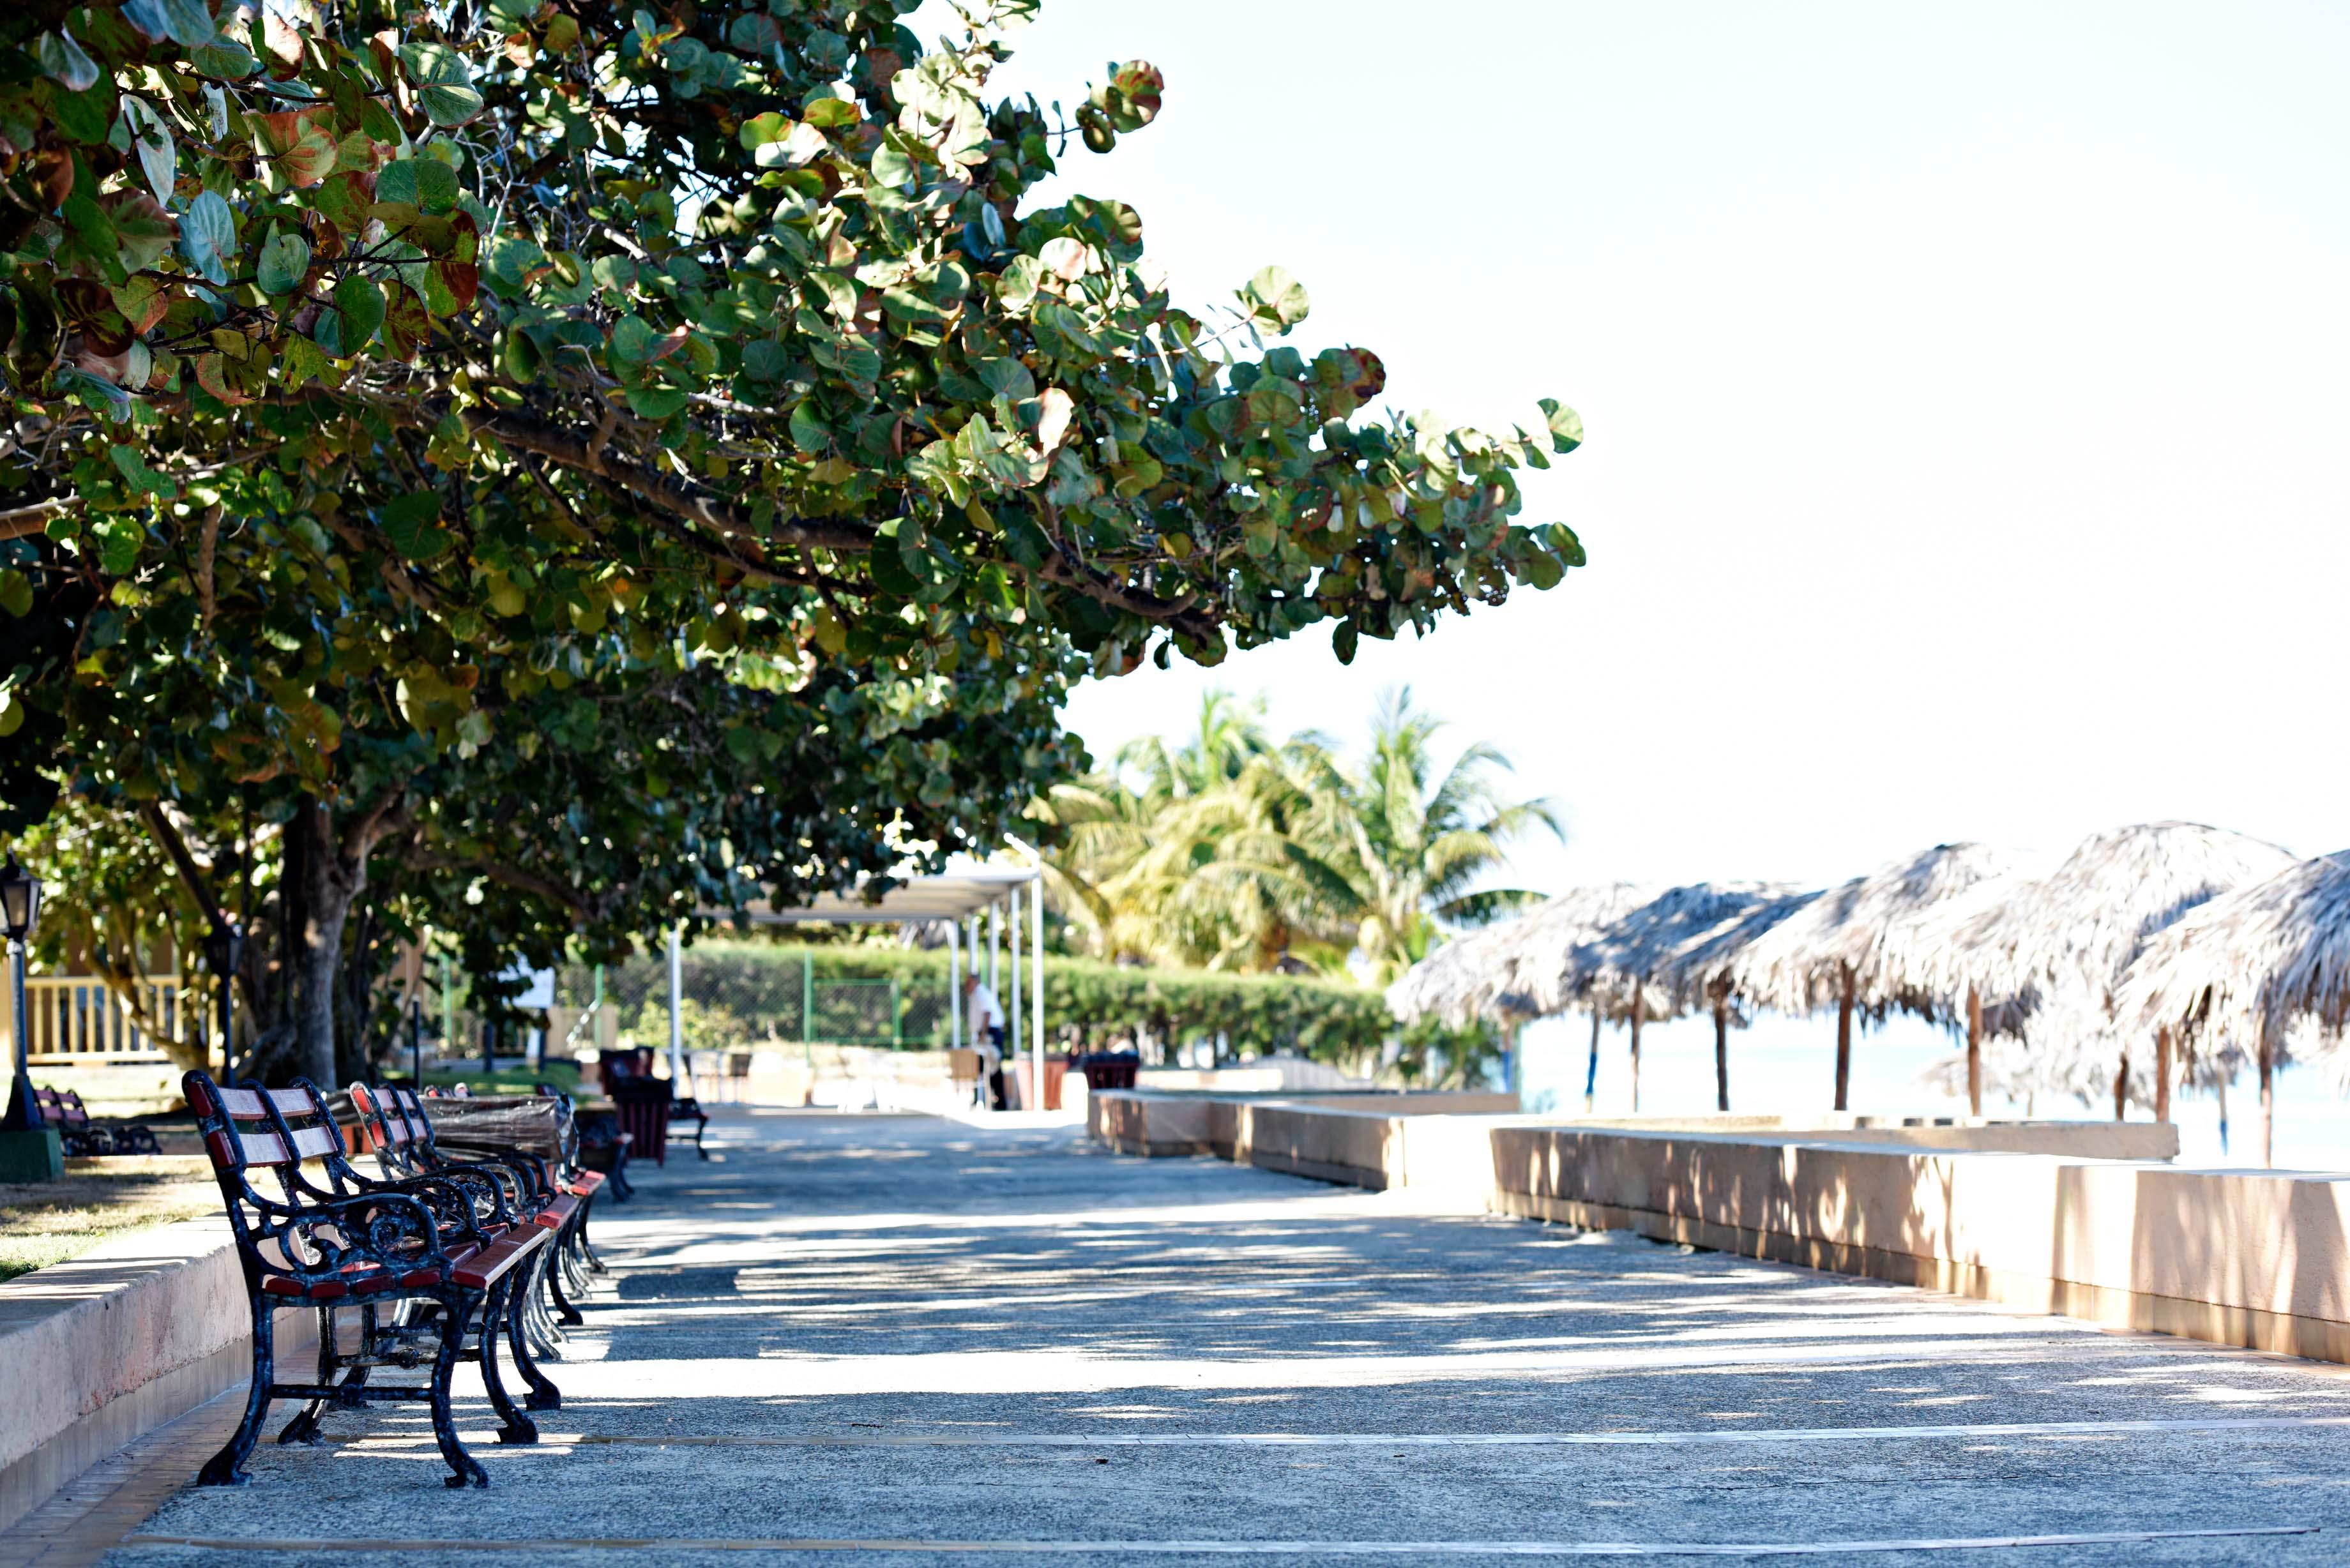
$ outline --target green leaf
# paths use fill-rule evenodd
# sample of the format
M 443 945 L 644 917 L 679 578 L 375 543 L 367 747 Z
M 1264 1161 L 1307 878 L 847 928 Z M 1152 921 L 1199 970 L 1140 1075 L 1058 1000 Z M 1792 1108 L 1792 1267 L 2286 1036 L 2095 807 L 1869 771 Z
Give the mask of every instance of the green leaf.
M 738 141 L 744 151 L 754 151 L 764 144 L 786 140 L 795 124 L 790 119 L 775 111 L 766 111 L 745 119 L 738 130 Z
M 286 391 L 296 390 L 311 379 L 324 378 L 329 369 L 329 362 L 324 351 L 311 340 L 295 334 L 289 334 L 283 339 L 278 365 L 282 386 Z
M 35 45 L 36 57 L 44 73 L 75 93 L 83 92 L 96 84 L 99 75 L 98 67 L 70 35 L 60 31 L 41 33 Z
M 660 387 L 639 387 L 629 391 L 628 400 L 631 410 L 642 418 L 658 421 L 667 419 L 686 406 L 690 394 L 683 389 Z
M 1552 398 L 1538 400 L 1538 406 L 1544 413 L 1552 437 L 1552 448 L 1555 452 L 1565 453 L 1574 452 L 1584 441 L 1584 429 L 1578 414 Z
M 1307 317 L 1311 306 L 1307 290 L 1283 267 L 1268 266 L 1259 271 L 1237 295 L 1253 323 L 1263 330 L 1283 335 Z
M 130 575 L 136 566 L 145 531 L 139 520 L 125 514 L 116 514 L 99 517 L 92 526 L 99 541 L 101 566 L 106 574 L 119 577 Z
M 642 318 L 634 315 L 627 315 L 619 318 L 612 327 L 610 336 L 612 355 L 619 363 L 639 367 L 653 358 L 660 337 Z
M 433 559 L 449 547 L 448 532 L 437 525 L 440 514 L 440 498 L 430 491 L 408 494 L 385 505 L 380 511 L 383 531 L 404 559 L 420 562 Z
M 148 467 L 140 452 L 131 447 L 116 443 L 109 450 L 109 459 L 135 491 L 158 497 L 177 496 L 178 485 L 171 478 Z
M 33 607 L 33 593 L 30 582 L 24 573 L 14 568 L 0 568 L 0 608 L 13 617 L 21 618 L 30 613 Z
M 455 170 L 435 159 L 414 158 L 397 161 L 385 166 L 377 175 L 376 195 L 379 202 L 413 205 L 424 213 L 444 214 L 457 206 L 461 189 Z
M 424 40 L 404 45 L 398 55 L 417 91 L 417 102 L 432 124 L 446 129 L 463 125 L 483 112 L 484 99 L 472 85 L 472 77 L 463 55 L 444 46 Z
M 191 60 L 201 75 L 221 80 L 242 80 L 258 72 L 261 68 L 259 60 L 248 50 L 223 34 L 213 43 L 193 48 Z
M 256 280 L 263 292 L 276 296 L 291 295 L 301 284 L 310 265 L 311 248 L 307 240 L 297 234 L 285 233 L 271 238 L 261 249 L 256 266 Z
M 169 39 L 192 49 L 215 42 L 217 28 L 203 0 L 126 0 L 122 7 L 124 17 L 150 38 Z
M 225 258 L 235 254 L 236 243 L 234 211 L 219 193 L 209 190 L 200 192 L 186 207 L 180 223 L 182 249 L 199 274 L 216 285 L 225 285 L 228 279 Z
M 339 346 L 342 357 L 357 355 L 374 336 L 385 318 L 386 306 L 382 289 L 373 279 L 357 272 L 347 273 L 335 288 L 334 300 L 341 318 Z
M 182 233 L 180 223 L 143 191 L 134 189 L 119 192 L 106 199 L 107 214 L 115 233 L 119 254 L 127 271 L 138 272 L 155 266 L 171 250 Z

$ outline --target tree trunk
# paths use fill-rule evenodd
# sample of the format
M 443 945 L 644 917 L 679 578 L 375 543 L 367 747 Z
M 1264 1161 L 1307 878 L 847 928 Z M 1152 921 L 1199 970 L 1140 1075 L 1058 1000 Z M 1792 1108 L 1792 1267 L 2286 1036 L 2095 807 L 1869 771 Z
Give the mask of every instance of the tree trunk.
M 2126 1120 L 2128 1087 L 2129 1060 L 2126 1048 L 2117 1061 L 2114 1096 L 2114 1119 L 2118 1123 Z
M 1635 986 L 1629 1025 L 1630 1033 L 1631 1110 L 1636 1116 L 1639 1109 L 1640 1039 L 1643 1018 L 1644 992 L 1640 986 Z
M 2165 1026 L 2158 1031 L 2156 1042 L 2156 1076 L 2154 1087 L 2154 1114 L 2157 1124 L 2168 1124 L 2170 1120 L 2170 1095 L 2173 1068 L 2173 1037 L 2169 1028 Z
M 296 1070 L 323 1090 L 331 1090 L 338 1082 L 336 1018 L 346 928 L 351 908 L 368 888 L 368 861 L 379 839 L 395 826 L 396 796 L 360 815 L 338 835 L 333 813 L 324 803 L 306 799 L 289 827 L 291 837 L 298 841 L 303 907 L 294 964 L 297 978 L 295 1018 Z
M 1853 979 L 1850 968 L 1843 967 L 1838 1008 L 1837 1047 L 1834 1110 L 1841 1112 L 1848 1110 L 1854 1000 Z
M 1713 1011 L 1714 1023 L 1718 1111 L 1727 1113 L 1731 1108 L 1730 1089 L 1727 1057 L 1728 1004 L 1726 995 L 1716 999 Z
M 1982 1114 L 1982 1060 L 1981 1055 L 1982 1012 L 1979 990 L 1970 986 L 1967 1005 L 1967 1070 L 1970 1115 L 1979 1118 Z

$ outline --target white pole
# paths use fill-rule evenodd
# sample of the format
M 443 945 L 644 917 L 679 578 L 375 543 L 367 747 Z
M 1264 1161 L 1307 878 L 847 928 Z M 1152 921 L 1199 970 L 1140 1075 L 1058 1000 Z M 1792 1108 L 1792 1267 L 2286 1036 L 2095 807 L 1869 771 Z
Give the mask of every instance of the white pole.
M 1017 1083 L 1018 1028 L 1021 1016 L 1022 971 L 1020 929 L 1020 888 L 1014 883 L 1008 891 L 1007 924 L 1010 928 L 1008 995 L 1004 997 L 1008 1051 L 1004 1063 Z M 1024 1098 L 1023 1108 L 1034 1108 Z
M 961 999 L 962 992 L 961 960 L 960 921 L 951 919 L 947 922 L 950 951 L 950 1036 L 948 1044 L 950 1050 L 964 1048 L 968 1043 L 963 1033 Z
M 999 959 L 1000 955 L 1001 917 L 1002 911 L 999 905 L 991 903 L 986 911 L 988 955 L 987 982 L 992 992 L 996 992 L 1000 1002 L 1002 993 Z
M 1045 1106 L 1044 1049 L 1045 1032 L 1044 935 L 1042 872 L 1040 867 L 1037 880 L 1032 885 L 1031 897 L 1034 945 L 1031 983 L 1033 997 L 1033 1083 L 1035 1087 L 1038 1110 Z
M 681 1093 L 684 1080 L 682 1069 L 681 968 L 681 947 L 679 928 L 672 927 L 668 939 L 669 1022 L 671 1074 L 674 1093 Z

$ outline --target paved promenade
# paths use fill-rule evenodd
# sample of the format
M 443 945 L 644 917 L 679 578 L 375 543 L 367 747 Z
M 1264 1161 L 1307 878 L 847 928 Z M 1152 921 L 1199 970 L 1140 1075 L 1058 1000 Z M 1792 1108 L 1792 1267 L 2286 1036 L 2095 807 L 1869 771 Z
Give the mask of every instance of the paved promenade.
M 250 1490 L 172 1494 L 103 1560 L 124 1568 L 184 1563 L 727 1565 L 1138 1561 L 1468 1562 L 1547 1556 L 1807 1556 L 1998 1563 L 2336 1563 L 2350 1559 L 2350 1383 L 2342 1369 L 2002 1313 L 1948 1297 L 1500 1218 L 1418 1212 L 1397 1199 L 1199 1159 L 1148 1162 L 1097 1154 L 1070 1127 L 976 1128 L 934 1118 L 732 1112 L 712 1129 L 720 1161 L 673 1163 L 598 1227 L 615 1276 L 555 1375 L 567 1398 L 536 1449 L 499 1449 L 475 1382 L 459 1410 L 494 1488 L 452 1494 L 421 1421 L 394 1409 L 330 1418 L 326 1448 L 260 1449 Z

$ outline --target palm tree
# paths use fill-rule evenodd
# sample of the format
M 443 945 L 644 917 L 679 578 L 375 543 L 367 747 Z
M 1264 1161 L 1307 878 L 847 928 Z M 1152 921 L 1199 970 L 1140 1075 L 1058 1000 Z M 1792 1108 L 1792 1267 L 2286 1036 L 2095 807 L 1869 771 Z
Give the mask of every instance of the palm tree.
M 1541 894 L 1523 888 L 1479 888 L 1475 885 L 1505 862 L 1510 843 L 1539 828 L 1564 837 L 1556 809 L 1547 799 L 1514 800 L 1504 795 L 1497 775 L 1512 770 L 1506 755 L 1487 742 L 1471 744 L 1438 776 L 1435 740 L 1443 723 L 1413 706 L 1409 687 L 1383 691 L 1362 767 L 1350 774 L 1333 766 L 1313 790 L 1323 809 L 1314 826 L 1322 858 L 1343 867 L 1357 904 L 1354 946 L 1371 970 L 1370 980 L 1383 987 L 1439 944 L 1442 925 L 1473 927 L 1539 900 Z
M 1505 799 L 1494 777 L 1510 764 L 1492 745 L 1471 746 L 1438 778 L 1434 742 L 1442 725 L 1412 706 L 1409 689 L 1383 694 L 1367 755 L 1350 769 L 1324 737 L 1308 733 L 1275 749 L 1262 726 L 1263 701 L 1245 706 L 1222 691 L 1206 694 L 1192 734 L 1178 748 L 1148 740 L 1121 751 L 1118 770 L 1055 788 L 1035 813 L 1066 829 L 1064 847 L 1050 857 L 1047 895 L 1084 926 L 1097 955 L 1217 969 L 1340 971 L 1357 951 L 1381 985 L 1430 950 L 1444 924 L 1475 925 L 1538 897 L 1519 889 L 1470 889 L 1504 859 L 1508 842 L 1534 828 L 1560 829 L 1550 803 Z

